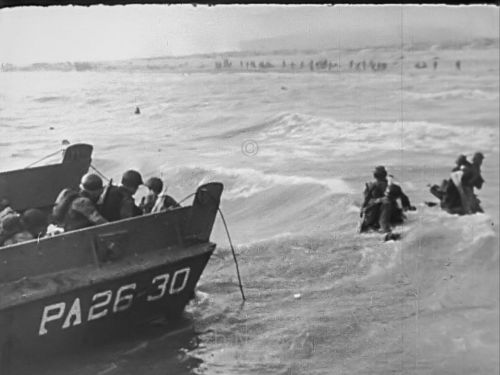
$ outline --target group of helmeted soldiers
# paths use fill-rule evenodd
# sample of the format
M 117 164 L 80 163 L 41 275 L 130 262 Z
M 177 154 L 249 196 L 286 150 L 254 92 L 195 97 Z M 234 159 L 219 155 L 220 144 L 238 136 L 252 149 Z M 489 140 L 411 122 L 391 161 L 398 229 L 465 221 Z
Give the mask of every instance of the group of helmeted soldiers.
M 377 166 L 373 173 L 374 181 L 367 183 L 363 194 L 364 198 L 360 213 L 361 221 L 359 227 L 361 233 L 373 230 L 391 235 L 393 227 L 404 222 L 406 218 L 405 211 L 412 211 L 416 210 L 400 186 L 393 181 L 393 176 L 388 174 L 384 166 Z M 484 181 L 481 174 L 481 167 L 484 156 L 481 152 L 477 152 L 473 155 L 472 162 L 468 161 L 465 155 L 460 155 L 456 161 L 456 166 L 452 169 L 450 177 L 442 181 L 441 185 L 429 185 L 431 193 L 439 199 L 441 208 L 449 213 L 463 215 L 483 212 L 479 200 L 473 189 L 482 189 Z M 438 204 L 431 202 L 426 202 L 430 207 Z
M 166 188 L 159 177 L 151 177 L 144 183 L 141 174 L 134 170 L 128 170 L 122 176 L 121 183 L 117 186 L 110 183 L 105 186 L 100 176 L 91 172 L 83 176 L 78 191 L 68 187 L 61 191 L 56 200 L 51 214 L 35 208 L 19 213 L 12 209 L 8 200 L 4 198 L 0 200 L 0 246 L 12 245 L 34 239 L 119 220 L 150 213 L 166 211 L 180 206 L 173 198 L 166 194 Z M 140 185 L 145 185 L 149 190 L 137 206 L 134 197 Z

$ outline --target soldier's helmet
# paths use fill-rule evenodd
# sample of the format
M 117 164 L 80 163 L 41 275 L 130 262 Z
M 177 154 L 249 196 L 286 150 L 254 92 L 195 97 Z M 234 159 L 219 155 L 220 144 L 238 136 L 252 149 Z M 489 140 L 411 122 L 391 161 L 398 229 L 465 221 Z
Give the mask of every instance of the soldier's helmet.
M 134 170 L 128 170 L 123 174 L 121 183 L 125 186 L 134 187 L 138 188 L 137 187 L 143 184 L 143 182 L 142 177 L 140 173 Z
M 81 180 L 81 186 L 84 190 L 91 191 L 97 191 L 103 188 L 103 182 L 101 178 L 101 177 L 96 174 L 91 173 L 87 173 L 89 174 L 84 175 Z

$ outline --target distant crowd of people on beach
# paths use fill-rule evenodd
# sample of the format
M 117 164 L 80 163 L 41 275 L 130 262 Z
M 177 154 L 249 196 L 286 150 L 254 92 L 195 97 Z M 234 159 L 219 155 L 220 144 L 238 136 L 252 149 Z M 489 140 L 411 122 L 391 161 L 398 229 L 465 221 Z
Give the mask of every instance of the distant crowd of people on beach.
M 428 65 L 426 61 L 419 61 L 415 63 L 414 67 L 417 69 L 427 69 L 428 67 Z M 432 61 L 432 66 L 433 70 L 436 70 L 438 67 L 438 60 L 439 59 L 435 58 Z M 456 70 L 460 71 L 461 69 L 461 60 L 456 60 L 455 62 L 455 66 Z
M 215 70 L 226 70 L 235 69 L 251 71 L 270 69 L 276 70 L 277 69 L 293 71 L 299 70 L 314 71 L 339 71 L 343 68 L 338 60 L 337 62 L 326 59 L 303 61 L 298 62 L 282 60 L 281 64 L 273 63 L 269 61 L 240 60 L 238 65 L 233 66 L 233 62 L 227 58 L 223 60 L 215 62 Z M 389 63 L 381 61 L 367 60 L 362 60 L 358 61 L 351 59 L 347 66 L 348 71 L 353 71 L 357 72 L 366 71 L 379 72 L 387 70 Z M 426 69 L 431 65 L 434 71 L 439 67 L 438 58 L 434 58 L 431 62 L 423 61 L 418 61 L 413 65 L 417 69 Z M 456 59 L 455 64 L 456 70 L 461 71 L 461 61 Z
M 274 64 L 269 61 L 263 61 L 257 62 L 254 60 L 246 61 L 240 60 L 239 65 L 240 70 L 274 69 L 278 68 L 295 71 L 293 70 L 325 71 L 340 70 L 341 66 L 339 62 L 331 61 L 327 59 L 316 60 L 312 60 L 296 62 L 283 60 L 279 65 Z M 369 68 L 373 71 L 381 71 L 387 68 L 388 64 L 384 62 L 368 61 L 357 61 L 351 60 L 349 63 L 349 70 L 360 71 Z M 229 59 L 225 59 L 222 61 L 215 61 L 215 69 L 218 70 L 230 69 L 233 67 L 233 63 Z

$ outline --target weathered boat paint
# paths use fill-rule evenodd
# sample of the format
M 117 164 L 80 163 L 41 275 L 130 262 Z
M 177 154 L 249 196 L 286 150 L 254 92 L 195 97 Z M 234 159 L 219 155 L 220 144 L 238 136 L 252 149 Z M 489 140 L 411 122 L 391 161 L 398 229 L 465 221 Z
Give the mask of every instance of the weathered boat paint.
M 179 316 L 193 295 L 197 283 L 215 247 L 209 240 L 219 205 L 223 186 L 219 183 L 209 183 L 198 188 L 192 205 L 165 212 L 145 215 L 0 248 L 0 373 L 5 373 L 28 355 L 32 361 L 50 354 L 67 352 L 84 345 L 99 345 L 113 337 L 126 335 L 145 322 L 162 317 L 173 318 Z M 37 207 L 43 207 L 48 194 L 33 204 Z M 84 174 L 82 166 L 77 174 Z
M 91 162 L 92 146 L 87 144 L 75 144 L 69 146 L 62 154 L 62 163 L 10 171 L 0 173 L 0 198 L 7 198 L 12 208 L 17 211 L 23 211 L 30 208 L 49 209 L 54 203 L 58 193 L 63 189 L 69 187 L 74 189 L 78 189 L 81 177 L 88 171 Z

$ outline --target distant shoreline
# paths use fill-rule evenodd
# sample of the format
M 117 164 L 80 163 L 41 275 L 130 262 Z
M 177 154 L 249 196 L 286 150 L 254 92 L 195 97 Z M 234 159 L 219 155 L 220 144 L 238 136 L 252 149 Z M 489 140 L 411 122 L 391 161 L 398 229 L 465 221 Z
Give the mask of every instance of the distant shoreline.
M 36 63 L 25 65 L 17 65 L 3 62 L 0 66 L 0 72 L 17 71 L 93 71 L 97 72 L 122 71 L 142 71 L 184 73 L 209 72 L 283 72 L 287 73 L 300 72 L 349 72 L 374 71 L 372 72 L 391 71 L 396 66 L 400 67 L 402 59 L 407 67 L 423 70 L 433 68 L 434 60 L 439 61 L 438 66 L 454 64 L 456 60 L 494 60 L 498 61 L 499 39 L 483 39 L 465 43 L 439 45 L 423 44 L 408 46 L 402 50 L 395 46 L 354 49 L 297 50 L 251 51 L 240 51 L 217 53 L 129 59 L 124 60 L 92 62 L 88 61 L 72 62 Z

